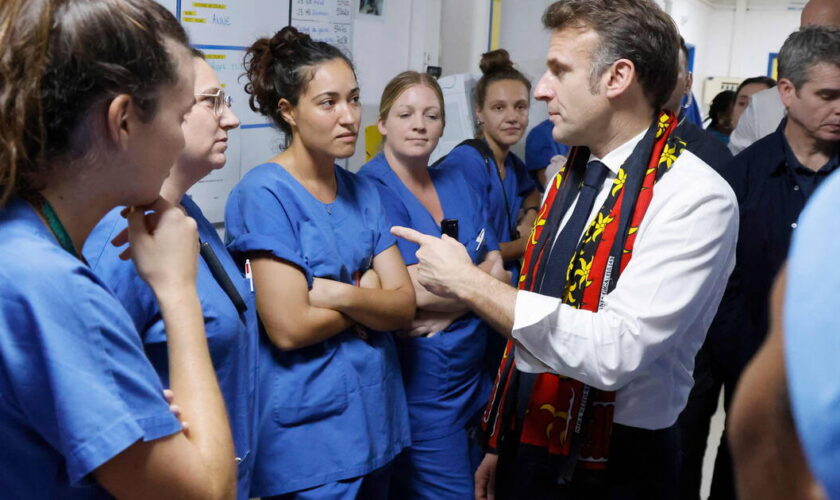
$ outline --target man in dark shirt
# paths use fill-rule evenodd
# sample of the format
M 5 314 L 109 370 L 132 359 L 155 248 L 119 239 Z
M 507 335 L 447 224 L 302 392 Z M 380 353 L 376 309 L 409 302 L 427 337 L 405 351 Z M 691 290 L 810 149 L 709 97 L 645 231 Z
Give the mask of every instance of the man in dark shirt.
M 695 369 L 695 384 L 680 423 L 683 434 L 703 444 L 685 451 L 682 498 L 698 498 L 700 469 L 707 436 L 709 419 L 715 410 L 721 385 L 724 389 L 724 401 L 727 408 L 741 372 L 760 346 L 768 331 L 769 296 L 775 276 L 786 259 L 792 232 L 796 227 L 799 214 L 817 187 L 839 164 L 840 138 L 840 28 L 809 25 L 790 35 L 779 53 L 779 92 L 788 113 L 775 132 L 755 143 L 734 158 L 725 170 L 725 177 L 735 192 L 739 202 L 740 226 L 735 267 L 716 317 L 709 330 L 705 344 L 698 354 Z M 711 499 L 735 498 L 731 462 L 725 436 L 719 449 L 712 484 Z
M 683 97 L 691 94 L 693 77 L 688 68 L 688 49 L 682 37 L 680 37 L 679 70 L 676 86 L 669 100 L 665 105 L 666 109 L 675 113 L 679 118 L 679 124 L 674 134 L 686 143 L 686 149 L 693 153 L 719 173 L 723 175 L 723 169 L 732 160 L 732 155 L 722 142 L 706 131 L 687 120 L 685 111 L 682 106 Z

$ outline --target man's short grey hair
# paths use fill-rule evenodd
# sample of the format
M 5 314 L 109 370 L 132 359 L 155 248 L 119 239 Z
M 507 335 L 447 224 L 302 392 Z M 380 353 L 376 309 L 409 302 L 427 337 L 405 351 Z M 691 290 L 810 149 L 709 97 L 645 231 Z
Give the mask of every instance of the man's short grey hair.
M 808 25 L 791 34 L 784 43 L 778 55 L 778 77 L 790 80 L 798 91 L 808 80 L 808 70 L 815 65 L 821 63 L 832 64 L 840 67 L 840 27 Z

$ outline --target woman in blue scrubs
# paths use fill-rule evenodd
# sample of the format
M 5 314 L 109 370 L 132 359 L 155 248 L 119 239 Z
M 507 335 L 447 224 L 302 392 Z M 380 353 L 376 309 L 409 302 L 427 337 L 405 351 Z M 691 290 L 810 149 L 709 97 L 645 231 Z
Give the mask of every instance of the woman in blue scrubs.
M 385 499 L 393 459 L 409 442 L 407 407 L 392 334 L 383 332 L 408 326 L 415 312 L 413 287 L 390 231 L 375 185 L 335 165 L 335 160 L 353 155 L 360 124 L 359 90 L 352 65 L 338 49 L 287 26 L 271 38 L 260 39 L 246 51 L 246 67 L 251 107 L 270 118 L 287 137 L 287 149 L 249 172 L 232 191 L 225 210 L 228 248 L 241 265 L 251 264 L 264 351 L 260 364 L 260 388 L 261 404 L 258 445 L 251 495 L 266 498 L 295 499 Z
M 530 82 L 522 73 L 515 69 L 506 49 L 498 49 L 482 55 L 480 66 L 483 75 L 476 84 L 474 91 L 477 126 L 477 138 L 483 140 L 493 153 L 488 165 L 479 151 L 472 146 L 464 145 L 454 148 L 437 167 L 443 169 L 454 168 L 459 170 L 469 182 L 487 197 L 490 222 L 499 239 L 500 250 L 506 269 L 512 272 L 514 287 L 518 280 L 518 261 L 522 257 L 533 222 L 539 209 L 540 199 L 538 187 L 529 174 L 523 161 L 509 150 L 519 142 L 527 128 L 530 99 Z
M 483 369 L 487 336 L 496 334 L 458 300 L 440 298 L 426 290 L 415 281 L 417 245 L 400 239 L 398 244 L 411 276 L 417 299 L 417 313 L 411 326 L 397 342 L 411 418 L 412 445 L 398 458 L 395 467 L 391 499 L 470 499 L 473 492 L 473 475 L 481 452 L 467 434 L 490 393 L 490 374 Z M 360 175 L 374 180 L 379 187 L 392 224 L 409 227 L 440 237 L 442 219 L 458 219 L 458 237 L 476 264 L 503 280 L 510 278 L 503 269 L 493 228 L 487 223 L 482 198 L 456 169 L 427 169 L 430 156 L 443 132 L 445 116 L 442 91 L 433 77 L 409 70 L 397 76 L 386 86 L 381 99 L 378 127 L 385 139 L 383 151 L 361 168 Z
M 204 216 L 197 204 L 185 193 L 197 182 L 226 163 L 228 131 L 239 127 L 239 121 L 230 108 L 218 77 L 199 51 L 194 51 L 192 60 L 195 76 L 194 92 L 196 99 L 182 126 L 186 145 L 161 188 L 160 197 L 181 208 L 187 215 L 196 221 L 201 248 L 198 260 L 196 285 L 204 319 L 204 325 L 214 369 L 224 398 L 236 450 L 238 499 L 248 500 L 254 429 L 256 420 L 255 395 L 257 348 L 257 330 L 256 313 L 248 283 L 230 256 L 212 224 Z M 166 331 L 160 308 L 151 289 L 140 277 L 132 264 L 119 258 L 124 249 L 113 245 L 109 242 L 126 228 L 126 221 L 120 214 L 120 208 L 116 208 L 103 218 L 94 229 L 85 244 L 83 254 L 96 274 L 109 286 L 129 313 L 142 339 L 147 354 L 165 387 L 170 387 L 169 362 Z
M 478 138 L 484 141 L 493 154 L 486 163 L 484 156 L 474 147 L 467 145 L 456 146 L 436 167 L 442 169 L 457 169 L 487 200 L 489 222 L 498 238 L 500 250 L 505 269 L 511 273 L 511 285 L 518 286 L 519 264 L 540 205 L 540 194 L 523 161 L 509 150 L 522 138 L 527 126 L 530 101 L 530 81 L 515 68 L 506 50 L 498 49 L 484 54 L 479 65 L 483 74 L 476 85 L 474 91 Z M 506 342 L 502 336 L 490 336 L 488 347 L 487 370 L 495 375 Z
M 197 246 L 195 223 L 157 193 L 184 144 L 181 122 L 193 103 L 193 73 L 185 31 L 165 8 L 149 0 L 64 1 L 10 0 L 0 3 L 0 161 L 0 174 L 5 190 L 0 211 L 0 427 L 1 490 L 4 498 L 204 498 L 228 498 L 235 490 L 234 452 L 224 405 L 213 371 L 194 283 Z M 168 336 L 171 382 L 182 417 L 191 424 L 186 434 L 164 398 L 163 389 L 129 316 L 105 284 L 89 268 L 79 253 L 90 231 L 102 216 L 119 204 L 127 207 L 128 231 L 117 236 L 117 242 L 131 240 L 131 258 L 159 301 Z

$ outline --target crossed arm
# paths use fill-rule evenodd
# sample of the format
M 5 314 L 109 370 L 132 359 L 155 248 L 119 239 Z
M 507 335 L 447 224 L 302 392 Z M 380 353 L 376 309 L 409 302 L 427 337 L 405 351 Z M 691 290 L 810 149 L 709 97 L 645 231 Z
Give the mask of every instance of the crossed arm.
M 265 253 L 251 255 L 258 312 L 269 337 L 276 346 L 286 351 L 312 345 L 331 337 L 357 323 L 378 330 L 392 330 L 407 327 L 415 313 L 415 297 L 411 281 L 396 246 L 392 246 L 374 257 L 372 268 L 378 277 L 378 282 L 368 275 L 360 287 L 332 280 L 316 278 L 310 291 L 304 273 L 294 265 Z

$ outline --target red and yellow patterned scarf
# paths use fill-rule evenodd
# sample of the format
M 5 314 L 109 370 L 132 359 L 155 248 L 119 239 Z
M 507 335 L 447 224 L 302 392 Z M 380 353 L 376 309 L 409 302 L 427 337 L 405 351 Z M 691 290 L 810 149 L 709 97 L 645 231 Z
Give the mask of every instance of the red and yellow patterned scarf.
M 546 261 L 564 213 L 577 195 L 590 154 L 587 148 L 574 148 L 568 160 L 553 180 L 534 225 L 525 253 L 519 288 L 558 297 L 569 306 L 594 312 L 598 310 L 605 295 L 614 288 L 620 274 L 632 257 L 636 233 L 650 203 L 655 183 L 668 171 L 686 144 L 671 135 L 677 124 L 673 114 L 662 112 L 618 172 L 605 202 L 585 232 L 567 268 L 565 283 L 553 283 L 548 291 L 540 282 L 550 264 Z M 573 379 L 548 373 L 534 375 L 516 371 L 512 342 L 508 342 L 482 422 L 489 450 L 504 453 L 510 450 L 530 463 L 543 463 L 556 469 L 559 483 L 570 481 L 576 467 L 605 470 L 608 459 L 615 393 L 595 389 Z

